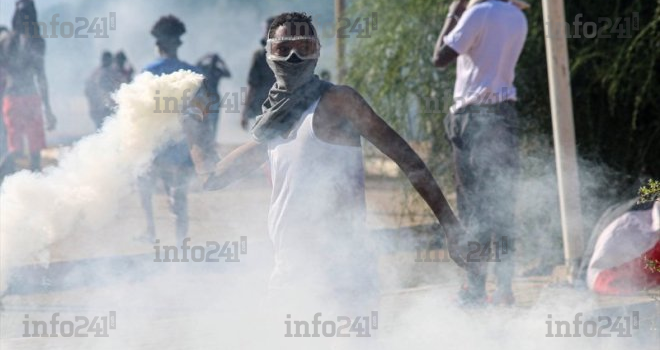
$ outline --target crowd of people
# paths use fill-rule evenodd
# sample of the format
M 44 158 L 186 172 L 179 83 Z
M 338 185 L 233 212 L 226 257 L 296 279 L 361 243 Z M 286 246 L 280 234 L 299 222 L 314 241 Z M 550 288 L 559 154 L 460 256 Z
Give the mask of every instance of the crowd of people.
M 458 188 L 459 221 L 426 165 L 403 138 L 380 117 L 357 91 L 347 86 L 335 85 L 314 74 L 320 54 L 320 42 L 310 16 L 292 11 L 268 19 L 259 50 L 254 53 L 248 79 L 248 92 L 240 123 L 246 129 L 253 119 L 252 140 L 220 160 L 215 143 L 220 108 L 185 115 L 182 123 L 186 139 L 171 142 L 158 152 L 148 173 L 139 178 L 140 198 L 147 217 L 147 233 L 141 238 L 152 243 L 156 237 L 151 200 L 154 183 L 162 179 L 176 220 L 176 240 L 181 243 L 188 234 L 187 192 L 190 176 L 200 176 L 206 190 L 220 189 L 265 164 L 269 165 L 273 190 L 268 226 L 275 250 L 275 269 L 271 277 L 272 298 L 276 300 L 297 295 L 285 292 L 292 289 L 319 292 L 319 298 L 329 290 L 318 291 L 318 286 L 333 286 L 331 295 L 348 304 L 370 305 L 378 294 L 374 256 L 366 242 L 364 170 L 360 140 L 366 139 L 399 166 L 443 226 L 451 258 L 469 272 L 459 297 L 464 304 L 479 305 L 486 301 L 485 288 L 486 268 L 483 262 L 466 262 L 463 246 L 469 238 L 487 245 L 501 236 L 513 237 L 513 184 L 518 170 L 515 94 L 509 94 L 506 100 L 482 106 L 483 95 L 507 89 L 514 91 L 513 73 L 527 34 L 527 22 L 521 11 L 509 2 L 496 0 L 469 2 L 462 0 L 453 3 L 446 24 L 439 37 L 432 62 L 442 68 L 457 60 L 455 99 L 465 104 L 453 106 L 445 121 L 448 137 L 452 143 Z M 40 169 L 40 152 L 45 146 L 44 127 L 54 129 L 56 121 L 48 101 L 48 85 L 44 71 L 45 42 L 38 34 L 39 26 L 22 26 L 25 21 L 37 22 L 36 11 L 32 0 L 18 0 L 11 30 L 0 30 L 0 87 L 4 97 L 2 109 L 8 150 L 0 166 L 0 179 L 15 170 L 15 159 L 23 150 L 23 137 L 28 139 L 31 170 Z M 141 71 L 163 76 L 182 69 L 204 74 L 206 80 L 194 99 L 206 99 L 219 92 L 219 81 L 231 75 L 220 54 L 207 54 L 193 66 L 177 56 L 186 28 L 183 22 L 173 15 L 161 17 L 151 28 L 159 56 Z M 100 66 L 92 73 L 85 86 L 91 117 L 98 129 L 114 107 L 110 95 L 123 83 L 130 82 L 134 73 L 124 53 L 102 52 Z M 512 304 L 512 263 L 509 258 L 497 266 L 498 292 L 490 299 L 495 303 Z M 485 21 L 501 31 L 487 31 Z

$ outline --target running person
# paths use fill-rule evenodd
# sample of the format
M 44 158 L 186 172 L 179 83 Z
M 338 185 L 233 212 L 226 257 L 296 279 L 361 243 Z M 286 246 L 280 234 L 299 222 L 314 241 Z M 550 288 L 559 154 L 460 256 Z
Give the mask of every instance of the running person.
M 190 142 L 195 151 L 196 168 L 204 180 L 204 189 L 211 190 L 220 189 L 268 162 L 271 167 L 273 188 L 269 216 L 269 234 L 275 249 L 275 267 L 269 283 L 270 296 L 276 300 L 284 300 L 284 304 L 302 296 L 312 296 L 324 303 L 350 307 L 372 305 L 378 294 L 374 257 L 370 253 L 365 227 L 365 193 L 361 138 L 365 138 L 397 163 L 442 224 L 449 239 L 451 257 L 463 267 L 464 263 L 454 244 L 464 233 L 433 176 L 421 159 L 401 137 L 377 115 L 358 92 L 347 86 L 337 86 L 321 80 L 313 73 L 320 54 L 320 44 L 310 16 L 300 13 L 285 13 L 274 19 L 268 33 L 267 62 L 277 78 L 260 115 L 252 131 L 253 140 L 241 146 L 216 165 L 203 156 L 213 156 L 213 150 L 206 145 Z M 189 117 L 183 125 L 189 135 L 194 135 L 195 120 Z
M 40 152 L 46 145 L 43 121 L 45 117 L 47 130 L 54 130 L 56 119 L 51 110 L 48 94 L 48 85 L 44 67 L 45 41 L 39 32 L 40 28 L 37 24 L 37 12 L 32 0 L 21 0 L 16 3 L 16 10 L 12 19 L 12 33 L 2 36 L 0 43 L 0 67 L 6 73 L 6 84 L 2 106 L 7 135 L 8 147 L 8 153 L 0 163 L 0 182 L 7 175 L 15 171 L 15 160 L 18 155 L 23 152 L 23 139 L 27 138 L 30 158 L 30 170 L 37 171 L 41 169 L 41 159 Z

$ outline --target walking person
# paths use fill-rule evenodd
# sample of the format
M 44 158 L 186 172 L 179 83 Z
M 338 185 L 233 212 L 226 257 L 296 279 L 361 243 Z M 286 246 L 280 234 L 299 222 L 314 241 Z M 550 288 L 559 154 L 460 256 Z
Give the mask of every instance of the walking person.
M 16 4 L 16 9 L 12 19 L 12 31 L 7 35 L 3 35 L 0 44 L 0 69 L 4 70 L 6 82 L 2 104 L 4 123 L 6 127 L 8 152 L 0 162 L 0 183 L 5 176 L 14 172 L 16 166 L 15 162 L 17 157 L 24 152 L 24 139 L 28 140 L 29 166 L 32 171 L 39 171 L 41 167 L 41 150 L 46 147 L 44 127 L 44 118 L 47 130 L 54 130 L 56 123 L 56 118 L 51 109 L 48 91 L 48 83 L 45 73 L 44 63 L 45 49 L 45 41 L 40 32 L 35 5 L 32 0 L 18 0 Z
M 147 221 L 147 230 L 145 235 L 141 238 L 149 242 L 154 242 L 156 238 L 152 199 L 153 190 L 156 180 L 162 179 L 171 209 L 175 216 L 176 226 L 176 241 L 180 243 L 187 237 L 188 227 L 188 208 L 187 195 L 189 178 L 192 173 L 192 162 L 188 146 L 185 140 L 169 142 L 155 158 L 150 172 L 139 180 L 139 187 L 142 206 L 145 212 Z M 186 31 L 185 24 L 172 14 L 160 18 L 152 28 L 151 33 L 156 39 L 156 45 L 160 57 L 143 69 L 156 75 L 169 74 L 181 70 L 189 70 L 201 74 L 198 68 L 179 59 L 178 50 L 182 43 L 180 38 Z

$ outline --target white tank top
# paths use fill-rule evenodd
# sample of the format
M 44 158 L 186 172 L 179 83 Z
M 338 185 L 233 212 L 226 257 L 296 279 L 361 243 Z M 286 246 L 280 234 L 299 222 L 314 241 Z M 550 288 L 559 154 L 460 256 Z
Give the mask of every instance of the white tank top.
M 313 133 L 314 112 L 318 104 L 318 100 L 303 113 L 301 119 L 287 138 L 278 137 L 268 143 L 268 151 L 273 187 L 268 221 L 269 233 L 275 252 L 275 266 L 270 283 L 271 289 L 286 288 L 303 282 L 307 287 L 311 283 L 322 288 L 327 287 L 324 283 L 329 282 L 336 286 L 354 283 L 355 274 L 350 271 L 364 255 L 364 248 L 359 242 L 365 235 L 365 194 L 362 150 L 360 146 L 347 146 L 331 144 L 321 140 Z

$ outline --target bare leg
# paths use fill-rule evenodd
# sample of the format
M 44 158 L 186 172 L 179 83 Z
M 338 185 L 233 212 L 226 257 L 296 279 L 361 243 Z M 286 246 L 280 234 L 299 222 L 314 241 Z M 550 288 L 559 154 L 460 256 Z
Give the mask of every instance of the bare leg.
M 4 158 L 0 159 L 0 184 L 1 184 L 5 177 L 15 172 L 16 171 L 15 162 L 16 153 L 15 152 L 11 152 L 7 154 Z
M 142 207 L 144 211 L 147 223 L 146 236 L 145 238 L 150 241 L 155 241 L 155 227 L 153 211 L 152 197 L 154 176 L 150 173 L 138 179 L 138 187 L 140 194 L 140 198 Z
M 170 194 L 170 203 L 172 211 L 176 217 L 176 233 L 177 243 L 181 243 L 186 238 L 188 229 L 187 190 L 187 186 L 183 185 L 183 186 L 172 187 Z
M 30 153 L 30 167 L 31 171 L 36 172 L 41 170 L 41 156 L 40 152 Z

